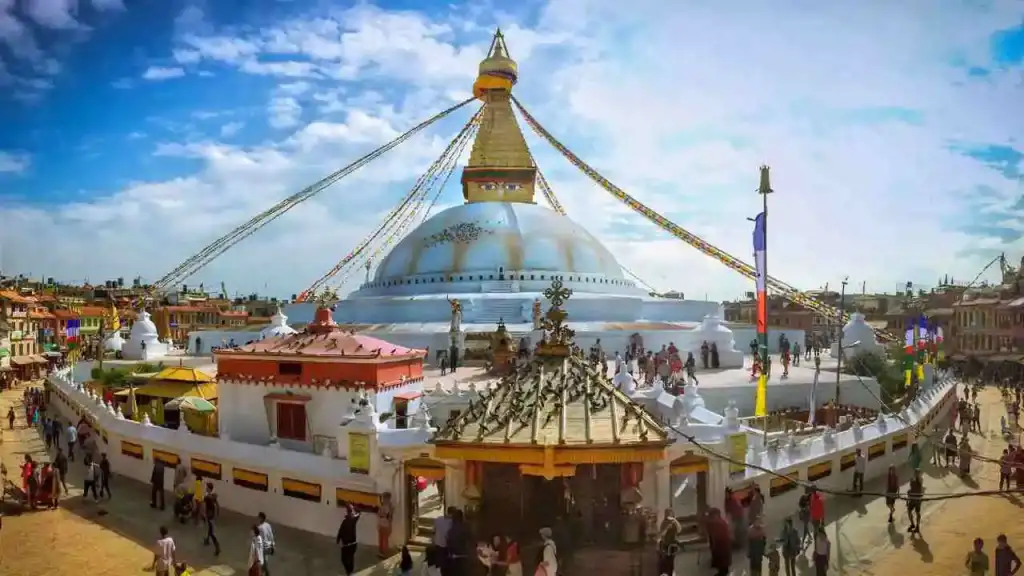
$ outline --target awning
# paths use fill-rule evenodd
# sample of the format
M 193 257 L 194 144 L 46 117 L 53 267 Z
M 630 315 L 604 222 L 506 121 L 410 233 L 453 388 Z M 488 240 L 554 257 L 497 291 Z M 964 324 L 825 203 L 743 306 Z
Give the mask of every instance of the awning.
M 11 358 L 11 364 L 19 366 L 27 366 L 35 363 L 32 356 L 19 356 Z
M 209 400 L 217 399 L 217 383 L 208 383 L 195 385 L 183 382 L 152 382 L 134 389 L 136 396 L 146 396 L 159 398 L 172 399 L 184 396 L 195 396 Z M 130 389 L 118 391 L 115 395 L 121 397 L 129 397 Z
M 264 396 L 264 400 L 300 403 L 306 403 L 312 400 L 311 396 L 307 394 L 302 394 L 287 392 L 282 393 L 271 393 Z
M 411 401 L 420 398 L 423 394 L 419 391 L 407 391 L 394 394 L 393 397 L 394 400 L 402 400 Z
M 41 364 L 48 364 L 48 360 L 42 356 L 36 355 L 31 356 L 32 360 L 33 358 L 34 363 Z

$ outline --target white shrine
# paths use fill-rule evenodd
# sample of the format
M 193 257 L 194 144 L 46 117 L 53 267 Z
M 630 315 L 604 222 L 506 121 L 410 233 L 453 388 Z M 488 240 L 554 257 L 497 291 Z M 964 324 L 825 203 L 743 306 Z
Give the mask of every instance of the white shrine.
M 276 312 L 271 318 L 271 323 L 260 330 L 260 340 L 277 336 L 286 336 L 298 333 L 298 331 L 288 325 L 288 318 L 283 312 L 279 305 Z
M 874 331 L 867 323 L 863 314 L 855 312 L 851 314 L 849 322 L 843 328 L 842 344 L 845 358 L 849 359 L 864 354 L 872 354 L 885 357 L 885 347 L 877 342 Z M 837 342 L 832 345 L 830 354 L 832 358 L 839 358 L 839 343 Z
M 118 330 L 106 338 L 103 343 L 103 352 L 111 352 L 118 353 L 122 352 L 126 342 Z
M 143 309 L 139 313 L 138 317 L 131 329 L 129 340 L 122 345 L 121 353 L 124 359 L 146 361 L 167 356 L 170 352 L 170 345 L 160 341 L 156 325 L 147 311 Z
M 696 358 L 700 358 L 702 344 L 706 342 L 710 348 L 713 343 L 717 348 L 720 368 L 726 369 L 735 368 L 742 368 L 744 364 L 744 354 L 735 348 L 735 340 L 732 330 L 723 325 L 721 313 L 717 312 L 712 314 L 705 316 L 700 326 L 693 331 L 689 342 L 688 351 L 693 353 Z

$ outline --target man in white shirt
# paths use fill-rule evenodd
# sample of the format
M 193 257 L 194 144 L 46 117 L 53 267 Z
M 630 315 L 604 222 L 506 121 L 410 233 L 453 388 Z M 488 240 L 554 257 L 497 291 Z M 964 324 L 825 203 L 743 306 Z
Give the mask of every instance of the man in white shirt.
M 271 526 L 267 520 L 265 513 L 259 512 L 258 519 L 257 528 L 264 547 L 264 551 L 261 568 L 262 568 L 262 576 L 270 576 L 269 567 L 269 557 L 275 554 L 275 546 L 274 534 Z
M 543 567 L 545 576 L 557 576 L 557 571 L 558 567 L 557 560 L 557 549 L 552 536 L 552 529 L 546 527 L 540 529 L 539 533 L 543 541 L 542 558 L 541 566 Z
M 74 449 L 77 441 L 78 436 L 78 432 L 75 426 L 69 425 L 67 429 L 67 438 L 68 454 L 67 456 L 69 461 L 75 461 L 74 453 Z
M 171 570 L 174 564 L 176 553 L 176 547 L 173 539 L 169 535 L 169 530 L 162 525 L 159 530 L 160 532 L 160 537 L 155 546 L 153 563 L 151 569 L 155 571 L 155 576 L 171 576 Z

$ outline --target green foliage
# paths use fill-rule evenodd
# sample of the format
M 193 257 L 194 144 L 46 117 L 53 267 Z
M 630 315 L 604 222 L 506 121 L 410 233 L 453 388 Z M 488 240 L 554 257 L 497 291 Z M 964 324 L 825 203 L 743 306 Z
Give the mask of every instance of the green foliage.
M 161 362 L 156 364 L 142 363 L 129 366 L 119 366 L 108 368 L 93 367 L 90 372 L 90 378 L 108 388 L 122 388 L 128 386 L 128 378 L 135 374 L 145 374 L 158 372 L 164 368 L 164 364 Z
M 878 381 L 882 396 L 882 400 L 885 404 L 889 404 L 903 395 L 904 381 L 903 371 L 897 364 L 875 354 L 859 354 L 844 364 L 843 373 L 873 378 Z

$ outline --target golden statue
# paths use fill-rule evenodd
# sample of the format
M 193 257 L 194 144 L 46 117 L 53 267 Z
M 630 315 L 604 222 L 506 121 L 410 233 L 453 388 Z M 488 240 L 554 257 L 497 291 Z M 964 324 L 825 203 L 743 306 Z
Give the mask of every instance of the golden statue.
M 462 306 L 459 299 L 453 299 L 447 298 L 451 308 L 450 333 L 456 333 L 461 330 L 462 312 Z
M 517 347 L 508 331 L 502 319 L 499 319 L 498 327 L 491 336 L 490 343 L 490 350 L 492 358 L 492 372 L 502 374 L 507 373 L 511 367 L 517 351 Z
M 533 330 L 540 330 L 542 327 L 542 318 L 543 314 L 541 302 L 539 298 L 536 298 L 532 306 L 532 326 Z

